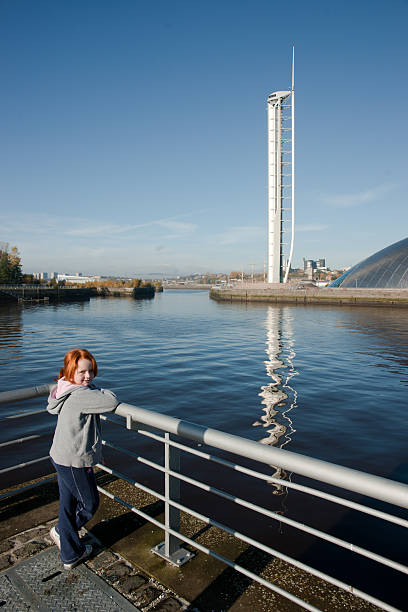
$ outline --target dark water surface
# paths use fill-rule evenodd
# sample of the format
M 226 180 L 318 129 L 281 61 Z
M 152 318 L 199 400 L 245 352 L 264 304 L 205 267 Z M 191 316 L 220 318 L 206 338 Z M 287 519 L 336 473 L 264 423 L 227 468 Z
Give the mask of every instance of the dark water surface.
M 0 391 L 52 382 L 62 364 L 64 352 L 75 346 L 86 347 L 96 356 L 100 370 L 97 383 L 115 391 L 120 400 L 256 440 L 262 440 L 290 450 L 408 483 L 407 442 L 408 331 L 408 310 L 387 308 L 254 305 L 219 303 L 210 300 L 206 291 L 167 291 L 151 300 L 137 301 L 126 298 L 93 298 L 90 302 L 53 305 L 9 305 L 0 307 Z M 270 485 L 247 483 L 246 497 L 308 522 L 307 517 L 344 539 L 363 536 L 359 518 L 351 518 L 347 511 L 333 511 L 332 504 L 316 507 L 296 494 L 277 495 Z M 324 549 L 310 537 L 294 535 L 290 529 L 270 525 L 270 519 L 261 519 L 262 526 L 219 502 L 217 518 L 254 526 L 251 534 L 286 552 L 295 553 L 306 561 L 320 559 L 323 568 L 330 573 L 326 564 L 349 566 L 349 561 L 334 562 L 334 549 Z M 54 421 L 45 414 L 35 421 L 34 429 L 44 434 L 38 441 L 2 452 L 1 468 L 47 453 Z M 27 417 L 2 424 L 1 442 L 24 435 L 33 422 Z M 381 551 L 394 533 L 381 531 L 373 524 L 368 542 L 357 543 Z M 45 398 L 18 404 L 0 405 L 0 417 L 45 405 Z M 396 537 L 400 544 L 392 545 L 388 556 L 406 562 L 406 540 L 398 530 Z M 109 437 L 132 447 L 134 438 L 116 426 L 109 426 Z M 398 598 L 401 584 L 391 571 L 384 570 L 388 583 L 387 592 Z M 229 485 L 232 477 L 219 471 L 212 476 L 217 486 Z M 193 460 L 186 468 L 205 477 L 211 468 L 199 468 Z M 358 572 L 371 584 L 374 570 L 368 565 Z M 190 501 L 203 511 L 202 499 L 194 492 L 189 492 Z M 143 445 L 144 454 L 154 456 L 157 451 L 147 440 Z M 155 475 L 147 475 L 148 483 L 159 485 Z M 138 476 L 137 468 L 131 465 L 130 471 Z M 356 583 L 355 572 L 349 581 Z

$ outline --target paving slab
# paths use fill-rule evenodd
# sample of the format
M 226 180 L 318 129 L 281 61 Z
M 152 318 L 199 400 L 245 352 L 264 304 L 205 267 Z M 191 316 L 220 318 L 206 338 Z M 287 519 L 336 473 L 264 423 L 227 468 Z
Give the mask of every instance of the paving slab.
M 1 601 L 0 606 L 6 612 L 24 611 L 55 612 L 60 610 L 66 612 L 73 612 L 91 610 L 95 612 L 141 612 L 137 608 L 83 564 L 69 571 L 63 569 L 59 557 L 59 550 L 53 546 L 6 570 L 0 576 Z
M 300 612 L 300 606 L 244 576 L 220 561 L 198 551 L 193 559 L 181 567 L 175 567 L 150 551 L 164 539 L 162 530 L 129 510 L 110 497 L 102 496 L 99 509 L 83 535 L 91 540 L 95 550 L 95 556 L 72 572 L 72 582 L 67 581 L 57 550 L 49 536 L 49 530 L 58 521 L 54 498 L 57 492 L 41 488 L 31 491 L 1 501 L 0 506 L 0 568 L 4 570 L 0 575 L 0 607 L 4 610 L 31 610 L 93 612 L 98 609 L 81 596 L 98 582 L 101 592 L 106 594 L 106 588 L 118 592 L 134 611 L 140 609 L 144 612 L 246 612 Z M 325 612 L 342 611 L 379 612 L 379 609 L 280 560 L 250 547 L 234 537 L 191 516 L 181 513 L 181 532 L 196 543 L 208 548 L 283 588 Z M 123 481 L 98 474 L 97 480 L 110 494 L 121 498 L 153 518 L 163 522 L 163 504 L 154 497 Z M 48 567 L 35 586 L 24 569 L 31 559 L 47 558 L 48 550 L 53 550 L 52 571 Z M 73 590 L 73 598 L 80 596 L 73 608 L 65 596 L 65 590 Z M 65 607 L 61 608 L 53 607 L 52 599 L 57 593 Z M 77 587 L 77 579 L 92 581 L 90 586 Z M 10 519 L 13 524 L 8 528 L 7 524 Z

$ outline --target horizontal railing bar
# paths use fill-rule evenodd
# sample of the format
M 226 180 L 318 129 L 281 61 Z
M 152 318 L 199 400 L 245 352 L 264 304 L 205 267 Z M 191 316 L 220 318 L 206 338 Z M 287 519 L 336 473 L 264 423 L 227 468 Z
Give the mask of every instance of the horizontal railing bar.
M 161 494 L 145 487 L 141 487 L 145 490 L 161 500 L 191 515 L 228 533 L 249 544 L 283 560 L 292 565 L 293 565 L 306 572 L 321 578 L 334 585 L 365 600 L 375 604 L 390 612 L 401 612 L 396 609 L 381 601 L 363 592 L 332 577 L 293 559 L 276 550 L 266 546 L 210 518 L 182 505 L 177 503 Z M 146 519 L 171 534 L 176 536 L 195 547 L 212 556 L 218 555 L 209 549 L 201 549 L 197 543 L 176 531 L 164 525 L 123 500 L 99 487 L 97 488 L 109 497 L 121 503 Z M 111 468 L 98 464 L 98 467 L 125 480 L 136 487 L 140 487 L 140 484 Z M 275 585 L 266 581 L 260 583 L 272 589 Z M 263 579 L 254 574 L 253 579 L 259 582 Z M 302 601 L 301 606 L 306 603 Z
M 279 467 L 338 487 L 406 508 L 408 504 L 408 488 L 406 484 L 365 473 L 279 448 L 262 445 L 258 442 L 230 434 L 156 412 L 127 404 L 120 404 L 115 411 L 118 416 L 126 417 L 129 423 L 133 420 L 138 424 L 173 434 L 275 467 Z M 272 518 L 276 518 L 276 513 L 241 499 L 176 472 L 170 471 L 155 463 L 136 455 L 140 461 L 173 477 L 177 478 Z M 278 520 L 308 532 L 408 574 L 408 568 L 402 565 L 338 539 L 308 527 L 279 515 Z M 270 476 L 261 475 L 257 476 L 270 482 L 275 481 L 285 487 L 303 489 L 307 492 L 346 505 L 361 506 L 363 512 L 384 518 L 374 510 L 321 492 Z M 55 385 L 44 385 L 35 387 L 0 393 L 0 403 L 23 400 L 48 393 Z M 281 554 L 227 527 L 209 519 L 209 523 L 267 552 L 283 559 Z M 366 600 L 381 606 L 387 610 L 396 610 L 366 594 L 345 585 L 341 587 Z M 157 493 L 150 490 L 152 494 L 178 509 L 185 511 L 204 520 L 205 517 Z M 0 474 L 35 464 L 50 457 L 46 456 L 0 470 Z M 45 412 L 45 409 L 9 416 L 2 420 L 22 417 Z M 162 525 L 161 528 L 187 542 L 188 538 Z M 143 430 L 138 430 L 143 434 L 163 442 L 164 438 Z M 22 438 L 18 440 L 2 443 L 0 447 L 26 440 Z M 317 576 L 317 570 L 305 566 L 304 570 Z M 231 463 L 232 467 L 240 472 L 246 469 Z M 385 514 L 386 520 L 399 521 L 398 517 L 391 517 Z M 335 584 L 334 579 L 324 575 L 323 579 Z M 133 482 L 133 485 L 148 491 L 147 488 Z M 194 453 L 194 449 L 184 447 L 187 452 Z M 297 562 L 288 558 L 288 562 L 300 566 Z M 33 435 L 25 439 L 33 439 L 41 436 Z M 266 580 L 265 586 L 272 587 Z M 207 458 L 213 461 L 213 456 Z M 254 579 L 259 581 L 255 574 Z
M 327 500 L 376 517 L 398 525 L 404 527 L 408 528 L 408 520 L 404 519 L 353 501 L 344 499 L 334 495 L 303 485 L 265 474 L 204 452 L 192 448 L 169 439 L 168 444 L 197 456 L 244 474 L 278 485 L 289 488 Z M 145 433 L 140 430 L 139 433 Z
M 166 528 L 164 524 L 151 517 L 139 509 L 122 499 L 99 486 L 97 486 L 99 491 L 111 499 L 120 503 L 136 514 L 165 531 L 189 544 L 202 552 L 215 558 L 263 585 L 304 608 L 313 612 L 320 612 L 318 609 L 288 592 L 258 576 L 226 558 L 170 528 Z M 390 612 L 394 612 L 393 608 Z
M 38 463 L 47 459 L 49 459 L 49 455 L 43 457 L 26 462 L 6 468 L 0 470 L 0 474 L 6 473 L 13 470 L 21 468 Z
M 11 440 L 6 442 L 0 443 L 0 448 L 19 443 L 23 443 L 24 442 L 42 437 L 40 434 L 35 434 L 37 435 L 33 435 L 22 438 Z
M 43 486 L 43 485 L 55 480 L 56 480 L 57 476 L 55 475 L 51 477 L 29 485 L 16 489 L 7 492 L 1 495 L 0 496 L 0 500 L 13 496 L 39 486 Z
M 166 502 L 165 496 L 158 492 L 140 483 L 121 473 L 114 469 L 102 464 L 96 464 L 96 467 L 100 468 L 100 469 L 121 479 L 149 494 L 156 497 L 162 501 Z
M 102 444 L 109 447 L 122 452 L 134 458 L 138 461 L 148 466 L 158 470 L 162 472 L 166 471 L 164 467 L 137 454 L 133 452 L 123 448 L 117 445 L 115 445 L 104 440 L 102 440 Z
M 152 523 L 161 529 L 177 537 L 187 543 L 207 554 L 216 558 L 239 570 L 241 566 L 237 565 L 226 558 L 195 542 L 189 538 L 173 529 L 167 527 L 162 523 L 124 500 L 113 494 L 98 486 L 98 490 L 112 499 L 120 503 L 135 513 L 141 516 L 147 521 Z M 305 607 L 305 602 L 290 594 L 273 584 L 250 572 L 250 577 L 259 582 L 268 588 L 273 590 L 299 604 L 300 606 Z M 125 476 L 106 466 L 97 465 L 107 472 L 121 477 Z M 148 490 L 151 494 L 165 502 L 166 500 L 165 496 L 145 487 L 143 488 Z M 128 478 L 123 478 L 135 486 L 139 487 L 139 483 Z M 191 514 L 196 514 L 185 507 L 181 506 L 181 510 L 185 510 Z M 310 609 L 319 611 L 313 607 L 305 609 Z M 209 518 L 206 522 L 211 521 Z M 173 505 L 178 506 L 178 504 Z
M 269 517 L 279 522 L 284 523 L 299 530 L 310 534 L 351 551 L 376 561 L 382 564 L 404 573 L 408 574 L 408 567 L 378 554 L 331 535 L 287 517 L 247 501 L 243 499 L 225 492 L 205 483 L 202 483 L 192 478 L 168 469 L 168 474 L 181 480 L 222 498 Z
M 0 286 L 0 290 L 15 289 L 34 289 L 45 290 L 54 289 L 51 285 L 16 285 L 2 284 Z M 65 285 L 54 288 L 59 290 L 74 289 L 78 289 L 78 287 L 71 285 Z
M 28 416 L 30 416 L 42 413 L 46 414 L 47 413 L 46 409 L 40 409 L 34 411 L 17 413 L 13 415 L 7 416 L 0 419 L 0 422 L 11 420 L 16 418 L 20 418 Z
M 344 499 L 334 495 L 309 487 L 261 473 L 209 454 L 192 448 L 170 439 L 166 442 L 163 437 L 138 429 L 138 433 L 180 449 L 189 453 L 244 474 L 275 484 L 309 494 L 375 517 L 403 527 L 408 528 L 408 520 L 404 519 L 353 501 Z M 132 456 L 151 467 L 158 466 L 155 463 L 145 460 L 133 452 L 103 440 L 102 443 L 114 449 Z
M 263 445 L 258 442 L 250 440 L 153 411 L 122 403 L 116 409 L 116 414 L 125 417 L 129 415 L 136 421 L 199 442 L 270 465 L 277 466 L 290 471 L 377 499 L 406 508 L 408 507 L 408 485 L 381 477 L 365 473 L 279 448 Z M 35 387 L 0 393 L 0 402 L 15 401 L 48 393 L 55 385 L 44 385 Z
M 284 523 L 292 527 L 343 548 L 392 568 L 403 573 L 408 574 L 408 567 L 371 551 L 336 537 L 272 511 L 225 492 L 208 484 L 174 471 L 165 468 L 132 452 L 110 443 L 104 442 L 104 444 L 113 448 L 124 452 L 135 458 L 140 462 L 189 484 L 213 494 L 226 500 L 232 502 L 269 517 L 279 522 Z
M 141 422 L 167 432 L 193 440 L 270 465 L 277 466 L 287 470 L 349 490 L 403 507 L 408 507 L 408 486 L 402 483 L 390 481 L 382 477 L 372 475 L 286 450 L 266 445 L 231 434 L 209 428 L 187 421 L 127 404 L 119 404 L 115 412 L 119 415 L 125 417 L 129 415 L 137 422 Z
M 55 385 L 44 384 L 46 385 L 41 385 L 32 387 L 14 390 L 10 391 L 0 392 L 0 404 L 5 403 L 23 400 L 29 399 L 34 397 L 47 395 Z

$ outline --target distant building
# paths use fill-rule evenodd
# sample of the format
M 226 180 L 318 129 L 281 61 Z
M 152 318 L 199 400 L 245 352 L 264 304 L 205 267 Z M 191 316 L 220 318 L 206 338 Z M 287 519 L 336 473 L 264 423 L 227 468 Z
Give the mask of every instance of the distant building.
M 101 276 L 84 276 L 80 273 L 69 275 L 71 274 L 61 274 L 57 273 L 57 281 L 64 281 L 68 284 L 72 283 L 73 284 L 81 283 L 82 284 L 95 281 L 100 280 Z
M 326 262 L 325 258 L 321 258 L 316 260 L 307 259 L 303 258 L 304 270 L 306 272 L 310 269 L 314 270 L 318 269 L 322 269 L 325 270 L 326 268 Z
M 311 269 L 312 270 L 316 269 L 316 261 L 314 260 L 308 259 L 307 261 L 304 257 L 303 261 L 304 265 L 304 271 L 306 272 Z

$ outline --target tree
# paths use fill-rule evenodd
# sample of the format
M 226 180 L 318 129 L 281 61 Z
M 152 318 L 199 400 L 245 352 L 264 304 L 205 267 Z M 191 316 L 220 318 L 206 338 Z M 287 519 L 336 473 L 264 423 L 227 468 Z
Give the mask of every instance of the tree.
M 13 246 L 10 253 L 8 257 L 10 269 L 10 273 L 9 282 L 19 284 L 22 282 L 22 278 L 21 259 L 17 247 Z
M 9 282 L 10 274 L 10 266 L 8 253 L 6 251 L 2 251 L 0 257 L 0 283 L 2 284 L 7 283 Z

